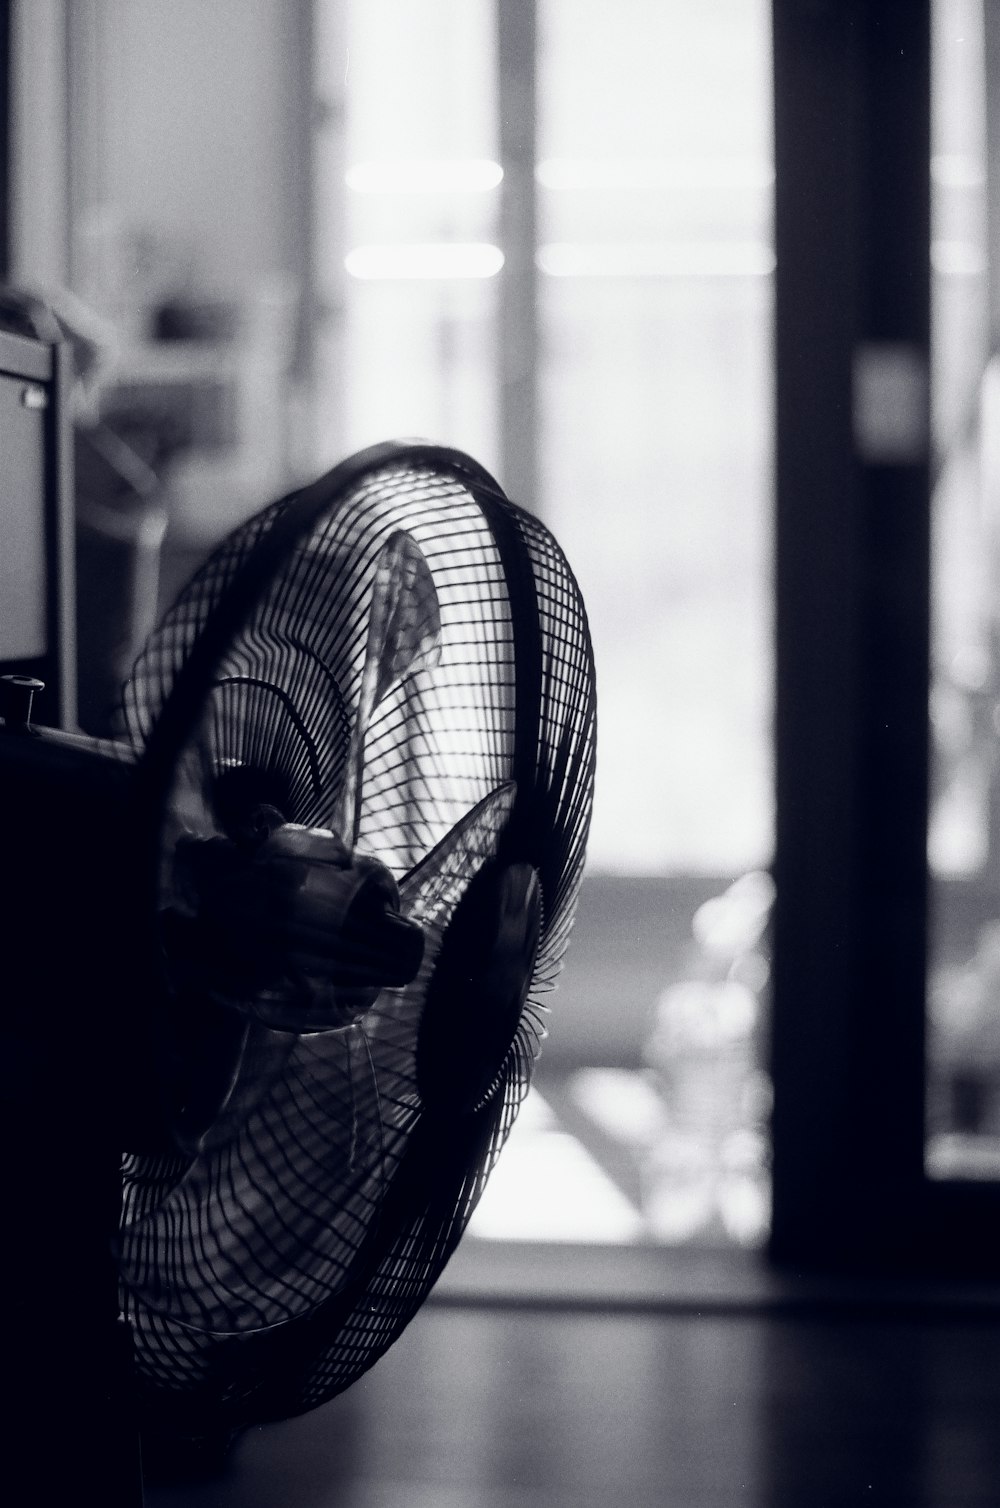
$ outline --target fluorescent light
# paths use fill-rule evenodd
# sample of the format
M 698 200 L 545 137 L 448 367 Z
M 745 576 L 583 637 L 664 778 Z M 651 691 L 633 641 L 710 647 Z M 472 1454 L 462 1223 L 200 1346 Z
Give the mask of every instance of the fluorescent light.
M 504 263 L 504 257 L 499 247 L 488 243 L 445 243 L 426 243 L 373 244 L 355 248 L 345 256 L 346 271 L 353 277 L 364 280 L 456 280 L 485 279 L 497 275 Z
M 728 277 L 767 277 L 775 271 L 775 253 L 767 244 L 754 242 L 683 243 L 653 244 L 603 244 L 553 243 L 539 247 L 536 266 L 544 273 L 557 277 L 671 278 Z
M 370 161 L 352 165 L 345 174 L 347 186 L 355 192 L 366 194 L 448 194 L 485 192 L 496 188 L 503 179 L 503 171 L 499 163 L 489 159 L 400 159 Z
M 552 158 L 541 161 L 536 168 L 536 180 L 543 188 L 560 191 L 673 190 L 715 188 L 743 188 L 764 189 L 774 185 L 773 163 L 757 157 L 721 157 L 717 158 L 651 159 L 572 159 Z

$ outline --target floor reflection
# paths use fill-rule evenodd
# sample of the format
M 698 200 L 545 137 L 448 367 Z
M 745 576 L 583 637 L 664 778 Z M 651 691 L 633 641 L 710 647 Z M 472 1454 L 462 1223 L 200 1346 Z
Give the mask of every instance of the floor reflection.
M 393 1350 L 347 1394 L 310 1416 L 255 1431 L 240 1443 L 226 1471 L 214 1481 L 150 1487 L 148 1508 L 458 1508 L 662 1508 L 666 1503 L 695 1508 L 797 1508 L 801 1505 L 868 1504 L 979 1508 L 995 1504 L 1000 1473 L 998 1316 L 917 1315 L 875 1304 L 783 1313 L 690 1311 L 653 1315 L 448 1307 L 432 1303 L 423 1310 Z
M 696 1070 L 699 1105 L 688 1126 L 671 1117 L 651 1071 L 593 1067 L 544 1075 L 544 1086 L 530 1093 L 469 1228 L 470 1239 L 629 1245 L 636 1243 L 758 1248 L 767 1240 L 770 1203 L 768 1149 L 765 1135 L 746 1124 L 733 1095 L 723 1104 L 724 1116 L 709 1113 L 728 1064 L 713 1050 Z M 740 1085 L 747 1076 L 739 1065 Z

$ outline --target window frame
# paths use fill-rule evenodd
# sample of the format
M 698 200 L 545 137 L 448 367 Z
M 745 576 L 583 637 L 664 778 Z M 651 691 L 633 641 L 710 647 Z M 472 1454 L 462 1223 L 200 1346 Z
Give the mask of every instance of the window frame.
M 986 1237 L 1000 1215 L 1000 1184 L 930 1180 L 924 1170 L 927 948 L 930 890 L 926 858 L 929 756 L 931 455 L 929 433 L 930 299 L 930 0 L 849 1 L 773 0 L 775 151 L 775 435 L 776 837 L 771 1059 L 774 1079 L 772 1265 L 794 1272 L 998 1278 L 1000 1261 Z M 534 159 L 536 0 L 501 5 L 497 2 L 497 68 L 502 184 L 499 371 L 501 452 L 520 495 L 536 495 L 538 375 L 523 353 L 538 351 Z M 893 438 L 867 435 L 862 390 L 866 370 L 884 379 L 895 352 L 924 418 L 904 455 L 892 453 Z
M 1000 1220 L 1000 1184 L 932 1180 L 924 1173 L 927 944 L 930 899 L 926 856 L 929 758 L 931 466 L 928 393 L 922 439 L 905 457 L 867 441 L 859 362 L 903 348 L 925 375 L 930 359 L 930 2 L 809 6 L 798 0 L 775 0 L 777 532 L 776 883 L 773 1025 L 774 1119 L 774 1210 L 770 1254 L 776 1264 L 801 1270 L 996 1278 L 1000 1262 L 988 1234 Z

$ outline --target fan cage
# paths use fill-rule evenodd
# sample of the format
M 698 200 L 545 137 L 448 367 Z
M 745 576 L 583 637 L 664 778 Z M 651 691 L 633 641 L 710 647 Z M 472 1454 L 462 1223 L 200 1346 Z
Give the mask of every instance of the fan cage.
M 172 904 L 173 856 L 180 836 L 221 837 L 220 787 L 233 771 L 247 770 L 280 795 L 287 821 L 329 827 L 339 816 L 352 728 L 358 714 L 380 565 L 398 533 L 414 541 L 429 570 L 440 620 L 434 655 L 388 688 L 367 725 L 357 847 L 384 862 L 399 884 L 405 910 L 425 931 L 424 962 L 411 985 L 383 993 L 349 1030 L 296 1036 L 254 1027 L 241 1067 L 246 1114 L 225 1141 L 192 1157 L 134 1151 L 126 1158 L 120 1258 L 123 1308 L 134 1333 L 136 1366 L 150 1426 L 186 1432 L 225 1431 L 314 1407 L 348 1385 L 381 1355 L 422 1303 L 464 1230 L 523 1102 L 545 1030 L 546 1002 L 561 969 L 582 874 L 593 791 L 596 738 L 594 671 L 586 613 L 572 573 L 551 534 L 466 457 L 429 446 L 379 447 L 265 511 L 225 540 L 183 593 L 138 660 L 124 699 L 125 723 L 151 796 L 154 912 Z M 514 859 L 535 866 L 543 895 L 541 940 L 521 1021 L 485 1104 L 458 1124 L 444 1127 L 427 1115 L 416 1087 L 416 1041 L 427 985 L 457 903 L 483 864 Z

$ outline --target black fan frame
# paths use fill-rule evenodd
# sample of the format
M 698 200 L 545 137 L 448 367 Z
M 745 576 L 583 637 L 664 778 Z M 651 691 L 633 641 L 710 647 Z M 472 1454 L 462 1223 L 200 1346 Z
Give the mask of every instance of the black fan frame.
M 210 613 L 177 673 L 147 740 L 136 778 L 136 830 L 148 933 L 147 959 L 160 958 L 157 913 L 160 840 L 176 766 L 196 727 L 208 692 L 231 643 L 241 634 L 277 572 L 325 512 L 330 518 L 363 479 L 385 467 L 438 467 L 461 480 L 480 509 L 498 552 L 514 624 L 514 728 L 511 777 L 517 792 L 495 857 L 498 864 L 528 862 L 540 873 L 543 899 L 551 892 L 546 871 L 565 872 L 564 856 L 549 852 L 546 793 L 537 788 L 544 691 L 543 638 L 534 568 L 517 519 L 521 513 L 487 472 L 460 451 L 421 442 L 389 442 L 364 450 L 274 506 L 278 514 L 252 545 Z M 291 1412 L 281 1379 L 288 1369 L 308 1370 L 309 1361 L 333 1345 L 411 1220 L 436 1231 L 434 1279 L 450 1257 L 466 1226 L 470 1185 L 482 1186 L 478 1167 L 502 1142 L 503 1090 L 500 1097 L 464 1114 L 424 1116 L 413 1131 L 377 1218 L 362 1240 L 347 1284 L 305 1315 L 253 1336 L 221 1339 L 200 1385 L 192 1392 L 154 1389 L 146 1412 L 155 1430 L 191 1436 L 203 1429 L 210 1412 L 213 1431 L 228 1432 Z M 415 1313 L 427 1291 L 415 1285 L 411 1303 L 405 1298 L 348 1382 L 372 1365 Z M 591 789 L 595 754 L 593 671 L 590 667 L 586 737 L 575 753 L 563 749 L 560 760 L 579 759 L 580 785 Z M 239 1351 L 240 1385 L 228 1381 L 230 1352 Z M 340 1390 L 342 1382 L 301 1403 L 306 1408 Z M 163 979 L 151 980 L 153 999 L 161 992 Z M 577 841 L 585 839 L 589 808 Z

